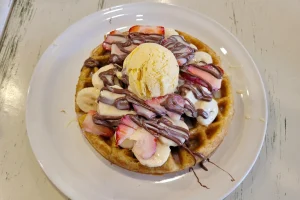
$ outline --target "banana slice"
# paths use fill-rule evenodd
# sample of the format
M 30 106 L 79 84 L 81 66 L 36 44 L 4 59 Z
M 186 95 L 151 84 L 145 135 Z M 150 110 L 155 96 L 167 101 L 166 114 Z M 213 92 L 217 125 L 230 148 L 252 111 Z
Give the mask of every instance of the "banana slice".
M 140 156 L 135 154 L 136 158 L 138 159 L 141 164 L 150 167 L 158 167 L 163 165 L 167 160 L 169 156 L 171 151 L 169 146 L 167 145 L 165 145 L 159 142 L 157 142 L 156 151 L 154 155 L 148 159 L 144 159 Z
M 91 110 L 97 110 L 97 98 L 98 98 L 100 94 L 100 90 L 94 87 L 89 87 L 81 90 L 77 93 L 76 102 L 80 109 L 83 111 L 87 113 L 88 112 Z
M 108 70 L 114 68 L 114 65 L 112 64 L 108 64 L 110 65 L 107 65 L 103 67 L 100 68 L 97 72 L 93 74 L 92 79 L 92 83 L 94 87 L 99 89 L 99 90 L 104 86 L 103 82 L 99 77 L 99 75 L 100 73 Z
M 194 56 L 193 59 L 192 58 L 189 62 L 189 64 L 194 63 L 200 63 L 202 61 L 208 64 L 213 63 L 213 61 L 211 55 L 205 52 L 201 51 L 197 51 Z
M 173 29 L 171 28 L 165 28 L 165 38 L 167 38 L 173 35 L 179 35 L 179 33 Z

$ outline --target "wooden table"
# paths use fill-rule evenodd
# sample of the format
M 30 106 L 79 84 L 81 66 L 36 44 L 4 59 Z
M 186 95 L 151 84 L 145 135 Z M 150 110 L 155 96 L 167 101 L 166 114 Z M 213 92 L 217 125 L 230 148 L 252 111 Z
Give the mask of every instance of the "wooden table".
M 188 7 L 203 13 L 216 20 L 232 32 L 243 43 L 255 60 L 263 77 L 268 95 L 269 111 L 269 117 L 267 133 L 261 153 L 253 169 L 240 186 L 225 199 L 231 200 L 236 199 L 252 200 L 257 199 L 299 199 L 300 193 L 300 157 L 297 149 L 300 145 L 300 133 L 298 127 L 300 116 L 300 81 L 299 77 L 300 71 L 299 61 L 300 57 L 300 0 L 201 0 L 160 0 L 159 2 L 176 4 Z M 25 104 L 29 82 L 35 66 L 41 55 L 52 41 L 71 24 L 83 17 L 104 8 L 116 5 L 136 1 L 124 0 L 88 0 L 16 0 L 0 43 L 0 200 L 17 200 L 22 199 L 39 200 L 68 199 L 54 187 L 47 178 L 40 167 L 33 154 L 27 137 L 25 123 Z

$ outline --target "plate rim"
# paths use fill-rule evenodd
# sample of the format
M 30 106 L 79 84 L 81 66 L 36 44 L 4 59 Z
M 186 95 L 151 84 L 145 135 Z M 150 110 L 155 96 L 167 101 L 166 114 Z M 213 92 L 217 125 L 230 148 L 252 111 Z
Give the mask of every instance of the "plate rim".
M 28 120 L 29 118 L 29 109 L 30 98 L 32 91 L 32 84 L 38 75 L 38 72 L 42 66 L 41 67 L 40 63 L 43 59 L 53 44 L 55 44 L 55 41 L 71 29 L 78 23 L 94 15 L 97 15 L 111 9 L 114 9 L 119 7 L 136 6 L 141 6 L 143 7 L 148 4 L 152 5 L 161 6 L 169 6 L 185 10 L 185 11 L 193 13 L 193 15 L 202 17 L 207 21 L 219 27 L 231 37 L 242 48 L 244 52 L 250 60 L 256 75 L 258 75 L 261 91 L 262 89 L 264 104 L 264 120 L 265 118 L 263 133 L 261 137 L 263 138 L 260 141 L 259 148 L 251 164 L 240 180 L 235 183 L 227 193 L 222 196 L 222 200 L 225 198 L 236 189 L 246 177 L 252 169 L 257 160 L 263 146 L 265 139 L 266 132 L 267 128 L 269 111 L 268 108 L 268 97 L 266 91 L 266 87 L 264 81 L 258 68 L 252 57 L 248 51 L 235 35 L 234 35 L 221 24 L 214 19 L 198 11 L 185 7 L 180 6 L 169 2 L 164 3 L 158 2 L 136 2 L 134 3 L 129 3 L 121 4 L 102 9 L 98 11 L 89 14 L 83 17 L 71 24 L 61 32 L 59 34 L 48 46 L 41 56 L 36 64 L 31 77 L 28 88 L 27 92 L 25 108 L 25 113 L 26 129 L 29 140 L 30 145 L 33 153 L 40 166 L 45 174 L 58 190 L 62 192 L 65 196 L 76 199 L 65 186 L 58 181 L 51 175 L 54 173 L 44 167 L 40 157 L 38 157 L 37 152 L 37 148 L 34 147 L 34 143 L 29 130 L 28 132 L 29 123 L 32 123 Z

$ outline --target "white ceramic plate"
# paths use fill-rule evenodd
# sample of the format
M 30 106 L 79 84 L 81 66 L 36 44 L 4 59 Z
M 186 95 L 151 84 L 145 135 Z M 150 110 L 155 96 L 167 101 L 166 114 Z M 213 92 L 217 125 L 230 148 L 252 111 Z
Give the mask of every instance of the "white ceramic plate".
M 63 192 L 72 199 L 119 199 L 142 199 L 146 200 L 161 199 L 219 199 L 223 198 L 233 191 L 244 178 L 252 167 L 260 151 L 263 141 L 266 127 L 267 115 L 266 97 L 263 84 L 256 66 L 248 53 L 235 37 L 214 21 L 198 13 L 187 9 L 165 4 L 147 3 L 139 3 L 113 7 L 87 16 L 70 27 L 53 42 L 42 56 L 35 69 L 30 85 L 27 103 L 26 121 L 29 139 L 35 154 L 42 168 L 54 184 Z M 144 175 L 127 171 L 109 163 L 96 152 L 88 143 L 82 135 L 76 120 L 74 108 L 74 100 L 75 88 L 82 65 L 92 49 L 102 42 L 104 34 L 114 29 L 125 30 L 129 27 L 137 24 L 160 25 L 181 30 L 199 38 L 210 46 L 221 56 L 226 71 L 231 77 L 234 90 L 241 90 L 242 94 L 234 93 L 235 99 L 234 109 L 235 113 L 228 135 L 211 160 L 230 172 L 237 181 L 231 182 L 228 175 L 209 163 L 207 164 L 208 172 L 196 168 L 196 172 L 202 183 L 208 186 L 209 190 L 199 186 L 193 174 L 186 171 L 180 173 L 163 176 L 156 176 Z M 246 115 L 252 119 L 244 119 Z

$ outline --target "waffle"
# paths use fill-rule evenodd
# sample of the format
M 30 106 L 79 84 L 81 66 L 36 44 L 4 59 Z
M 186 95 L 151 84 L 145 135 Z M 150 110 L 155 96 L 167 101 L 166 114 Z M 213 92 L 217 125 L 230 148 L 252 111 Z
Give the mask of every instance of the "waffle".
M 194 158 L 188 151 L 181 147 L 171 147 L 171 153 L 167 161 L 161 167 L 148 167 L 141 164 L 135 157 L 131 150 L 121 148 L 116 145 L 115 137 L 106 138 L 86 132 L 83 133 L 89 142 L 101 155 L 112 163 L 131 171 L 148 174 L 165 174 L 182 170 L 194 166 L 195 162 Z M 215 120 L 208 127 L 197 124 L 194 128 L 190 129 L 189 148 L 194 152 L 201 153 L 206 158 L 210 157 L 220 145 L 227 133 L 229 124 L 233 114 L 233 97 L 229 78 L 225 73 L 224 75 L 220 92 L 220 98 L 214 99 L 217 101 L 219 108 L 219 112 Z M 187 42 L 194 44 L 199 50 L 209 53 L 213 59 L 213 65 L 221 66 L 220 58 L 217 55 L 210 47 L 199 40 L 183 32 L 176 30 L 180 35 L 184 36 Z M 77 85 L 75 99 L 78 92 L 83 88 L 92 86 L 91 76 L 99 69 L 97 68 L 90 68 L 83 66 L 81 70 Z M 109 57 L 103 49 L 101 45 L 93 50 L 90 56 L 100 62 L 101 66 L 108 64 Z M 81 128 L 86 115 L 75 103 L 75 109 L 78 117 L 78 121 Z M 197 157 L 197 163 L 201 162 L 204 158 Z

